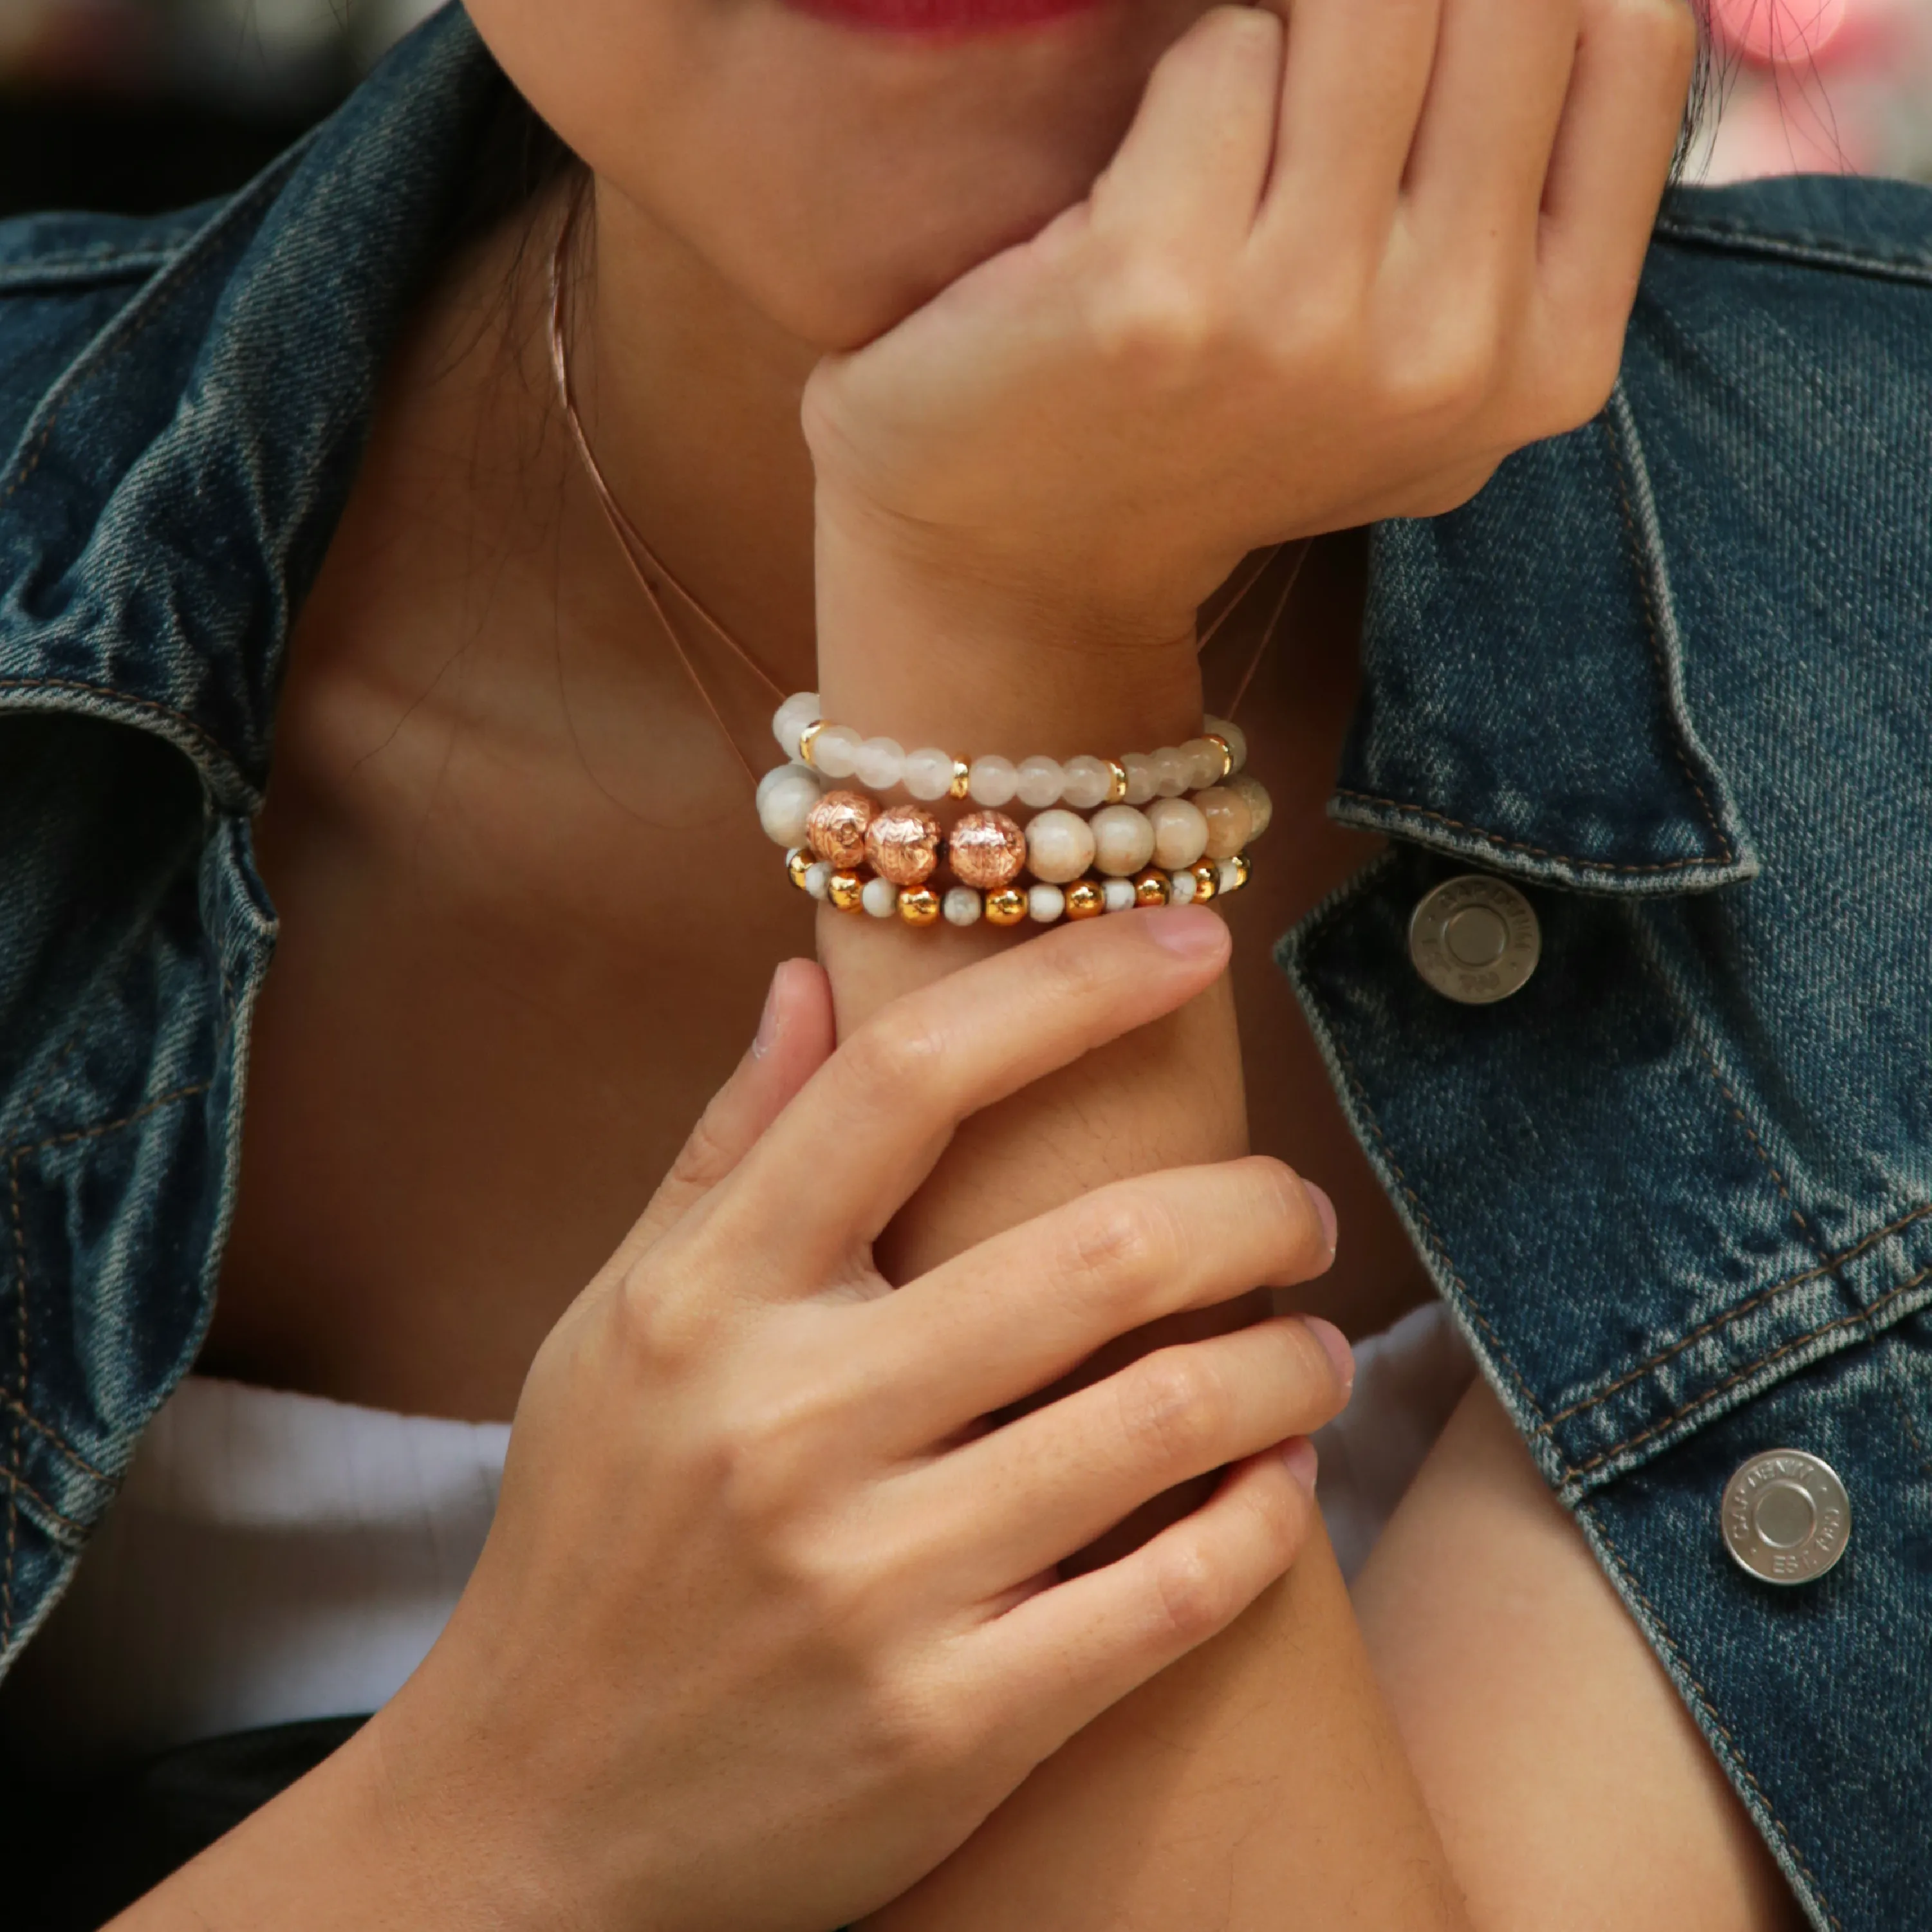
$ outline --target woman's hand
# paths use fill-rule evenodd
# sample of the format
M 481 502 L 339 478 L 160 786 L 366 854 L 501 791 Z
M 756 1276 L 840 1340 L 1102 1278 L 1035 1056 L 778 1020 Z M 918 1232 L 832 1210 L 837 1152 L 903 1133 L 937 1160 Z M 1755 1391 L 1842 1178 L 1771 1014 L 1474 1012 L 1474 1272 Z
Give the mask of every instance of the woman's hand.
M 868 1244 L 935 1162 L 962 1118 L 1189 1000 L 1222 970 L 1227 940 L 1213 914 L 1177 908 L 1064 928 L 932 985 L 883 1010 L 834 1053 L 824 976 L 802 962 L 781 970 L 759 1044 L 716 1100 L 639 1228 L 544 1344 L 520 1402 L 496 1526 L 452 1624 L 420 1672 L 356 1742 L 380 1756 L 390 1814 L 412 1846 L 441 1847 L 421 1876 L 442 1910 L 468 1922 L 549 1925 L 823 1932 L 894 1897 L 955 1849 L 1034 1767 L 1104 1708 L 1226 1624 L 1289 1564 L 1311 1520 L 1312 1454 L 1300 1442 L 1346 1399 L 1346 1346 L 1325 1324 L 1282 1319 L 1158 1352 L 998 1429 L 981 1419 L 1059 1378 L 1108 1340 L 1162 1316 L 1319 1274 L 1332 1254 L 1316 1204 L 1290 1172 L 1264 1159 L 1159 1174 L 1101 1190 L 988 1241 L 894 1293 L 872 1266 Z M 1130 1556 L 1065 1582 L 1054 1566 L 1150 1496 L 1226 1464 L 1212 1499 Z
M 1262 544 L 1389 516 L 1437 513 L 1468 499 L 1508 451 L 1587 421 L 1612 387 L 1645 248 L 1677 137 L 1696 39 L 1685 0 L 1295 0 L 1281 13 L 1221 5 L 1205 14 L 1160 62 L 1122 146 L 1088 196 L 1034 238 L 985 262 L 866 348 L 823 361 L 807 387 L 803 418 L 818 477 L 821 568 L 850 547 L 881 548 L 929 580 L 950 581 L 973 630 L 976 607 L 992 602 L 1028 633 L 1160 644 L 1191 634 L 1194 610 L 1244 553 Z

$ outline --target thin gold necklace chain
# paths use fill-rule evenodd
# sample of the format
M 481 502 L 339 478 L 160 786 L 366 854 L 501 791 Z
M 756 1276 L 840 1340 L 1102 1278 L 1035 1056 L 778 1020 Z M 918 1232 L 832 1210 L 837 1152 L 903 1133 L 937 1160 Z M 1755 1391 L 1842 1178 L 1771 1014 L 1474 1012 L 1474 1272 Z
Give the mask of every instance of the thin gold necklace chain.
M 574 197 L 560 230 L 550 262 L 549 344 L 554 376 L 568 430 L 604 517 L 658 621 L 710 717 L 754 786 L 760 775 L 740 748 L 671 619 L 640 556 L 764 686 L 775 700 L 782 703 L 788 694 L 758 660 L 660 560 L 610 491 L 582 424 L 569 374 L 567 349 L 567 274 L 568 246 L 582 197 Z M 1274 642 L 1312 542 L 1300 539 L 1268 622 L 1223 714 L 1232 721 Z M 1286 547 L 1279 544 L 1259 554 L 1238 589 L 1197 640 L 1197 652 L 1204 652 Z

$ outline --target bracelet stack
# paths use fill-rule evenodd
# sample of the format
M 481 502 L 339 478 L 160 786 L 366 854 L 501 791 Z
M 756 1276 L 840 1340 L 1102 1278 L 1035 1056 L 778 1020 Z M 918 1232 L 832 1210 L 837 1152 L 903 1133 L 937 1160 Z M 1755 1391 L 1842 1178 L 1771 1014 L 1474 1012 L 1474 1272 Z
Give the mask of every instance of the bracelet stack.
M 1240 888 L 1250 875 L 1245 847 L 1267 829 L 1273 806 L 1264 788 L 1244 772 L 1245 737 L 1232 723 L 1208 717 L 1202 734 L 1182 746 L 1118 758 L 962 758 L 935 748 L 904 753 L 898 743 L 824 721 L 815 693 L 789 698 L 773 718 L 774 734 L 792 761 L 766 774 L 757 791 L 763 829 L 786 850 L 787 871 L 796 886 L 838 908 L 914 925 L 1040 922 L 1216 896 Z M 944 798 L 974 805 L 946 831 L 927 806 Z M 900 787 L 915 802 L 885 806 L 869 794 Z M 1034 814 L 1024 826 L 999 808 L 1017 798 Z M 856 778 L 866 789 L 825 788 L 826 778 Z M 944 866 L 955 883 L 941 890 L 932 882 Z

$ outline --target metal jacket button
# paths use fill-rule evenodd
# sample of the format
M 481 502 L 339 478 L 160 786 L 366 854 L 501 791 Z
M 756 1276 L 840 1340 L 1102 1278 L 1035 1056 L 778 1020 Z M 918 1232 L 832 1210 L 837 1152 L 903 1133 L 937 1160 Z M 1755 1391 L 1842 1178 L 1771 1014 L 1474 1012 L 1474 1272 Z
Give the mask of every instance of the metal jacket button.
M 1540 956 L 1540 932 L 1536 913 L 1526 896 L 1505 880 L 1488 875 L 1465 874 L 1439 884 L 1418 902 L 1410 920 L 1408 938 L 1412 961 L 1423 980 L 1440 994 L 1462 1004 L 1489 1004 L 1508 998 L 1528 982 Z
M 1798 1449 L 1777 1448 L 1766 1451 L 1741 1465 L 1726 1483 L 1720 1508 L 1724 1542 L 1735 1560 L 1753 1576 L 1778 1585 L 1800 1585 L 1824 1575 L 1840 1559 L 1849 1542 L 1851 1526 L 1849 1498 L 1837 1474 L 1822 1460 Z

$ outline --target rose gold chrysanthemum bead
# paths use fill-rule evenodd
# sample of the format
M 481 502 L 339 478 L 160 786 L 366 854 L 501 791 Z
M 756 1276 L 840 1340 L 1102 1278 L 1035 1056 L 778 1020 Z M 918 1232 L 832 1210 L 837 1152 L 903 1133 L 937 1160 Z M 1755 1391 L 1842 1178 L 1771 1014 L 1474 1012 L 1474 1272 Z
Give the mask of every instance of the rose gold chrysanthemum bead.
M 878 813 L 867 826 L 865 835 L 865 854 L 877 874 L 903 888 L 921 885 L 938 866 L 942 835 L 938 820 L 930 812 L 916 804 L 902 804 Z
M 952 871 L 962 884 L 982 890 L 995 890 L 1012 883 L 1025 866 L 1028 850 L 1024 832 L 1014 820 L 999 811 L 988 809 L 965 814 L 956 823 L 948 839 L 947 855 Z
M 826 793 L 812 807 L 806 820 L 806 841 L 816 856 L 837 868 L 848 869 L 862 862 L 866 856 L 866 834 L 878 808 L 874 800 L 860 793 L 841 790 Z

